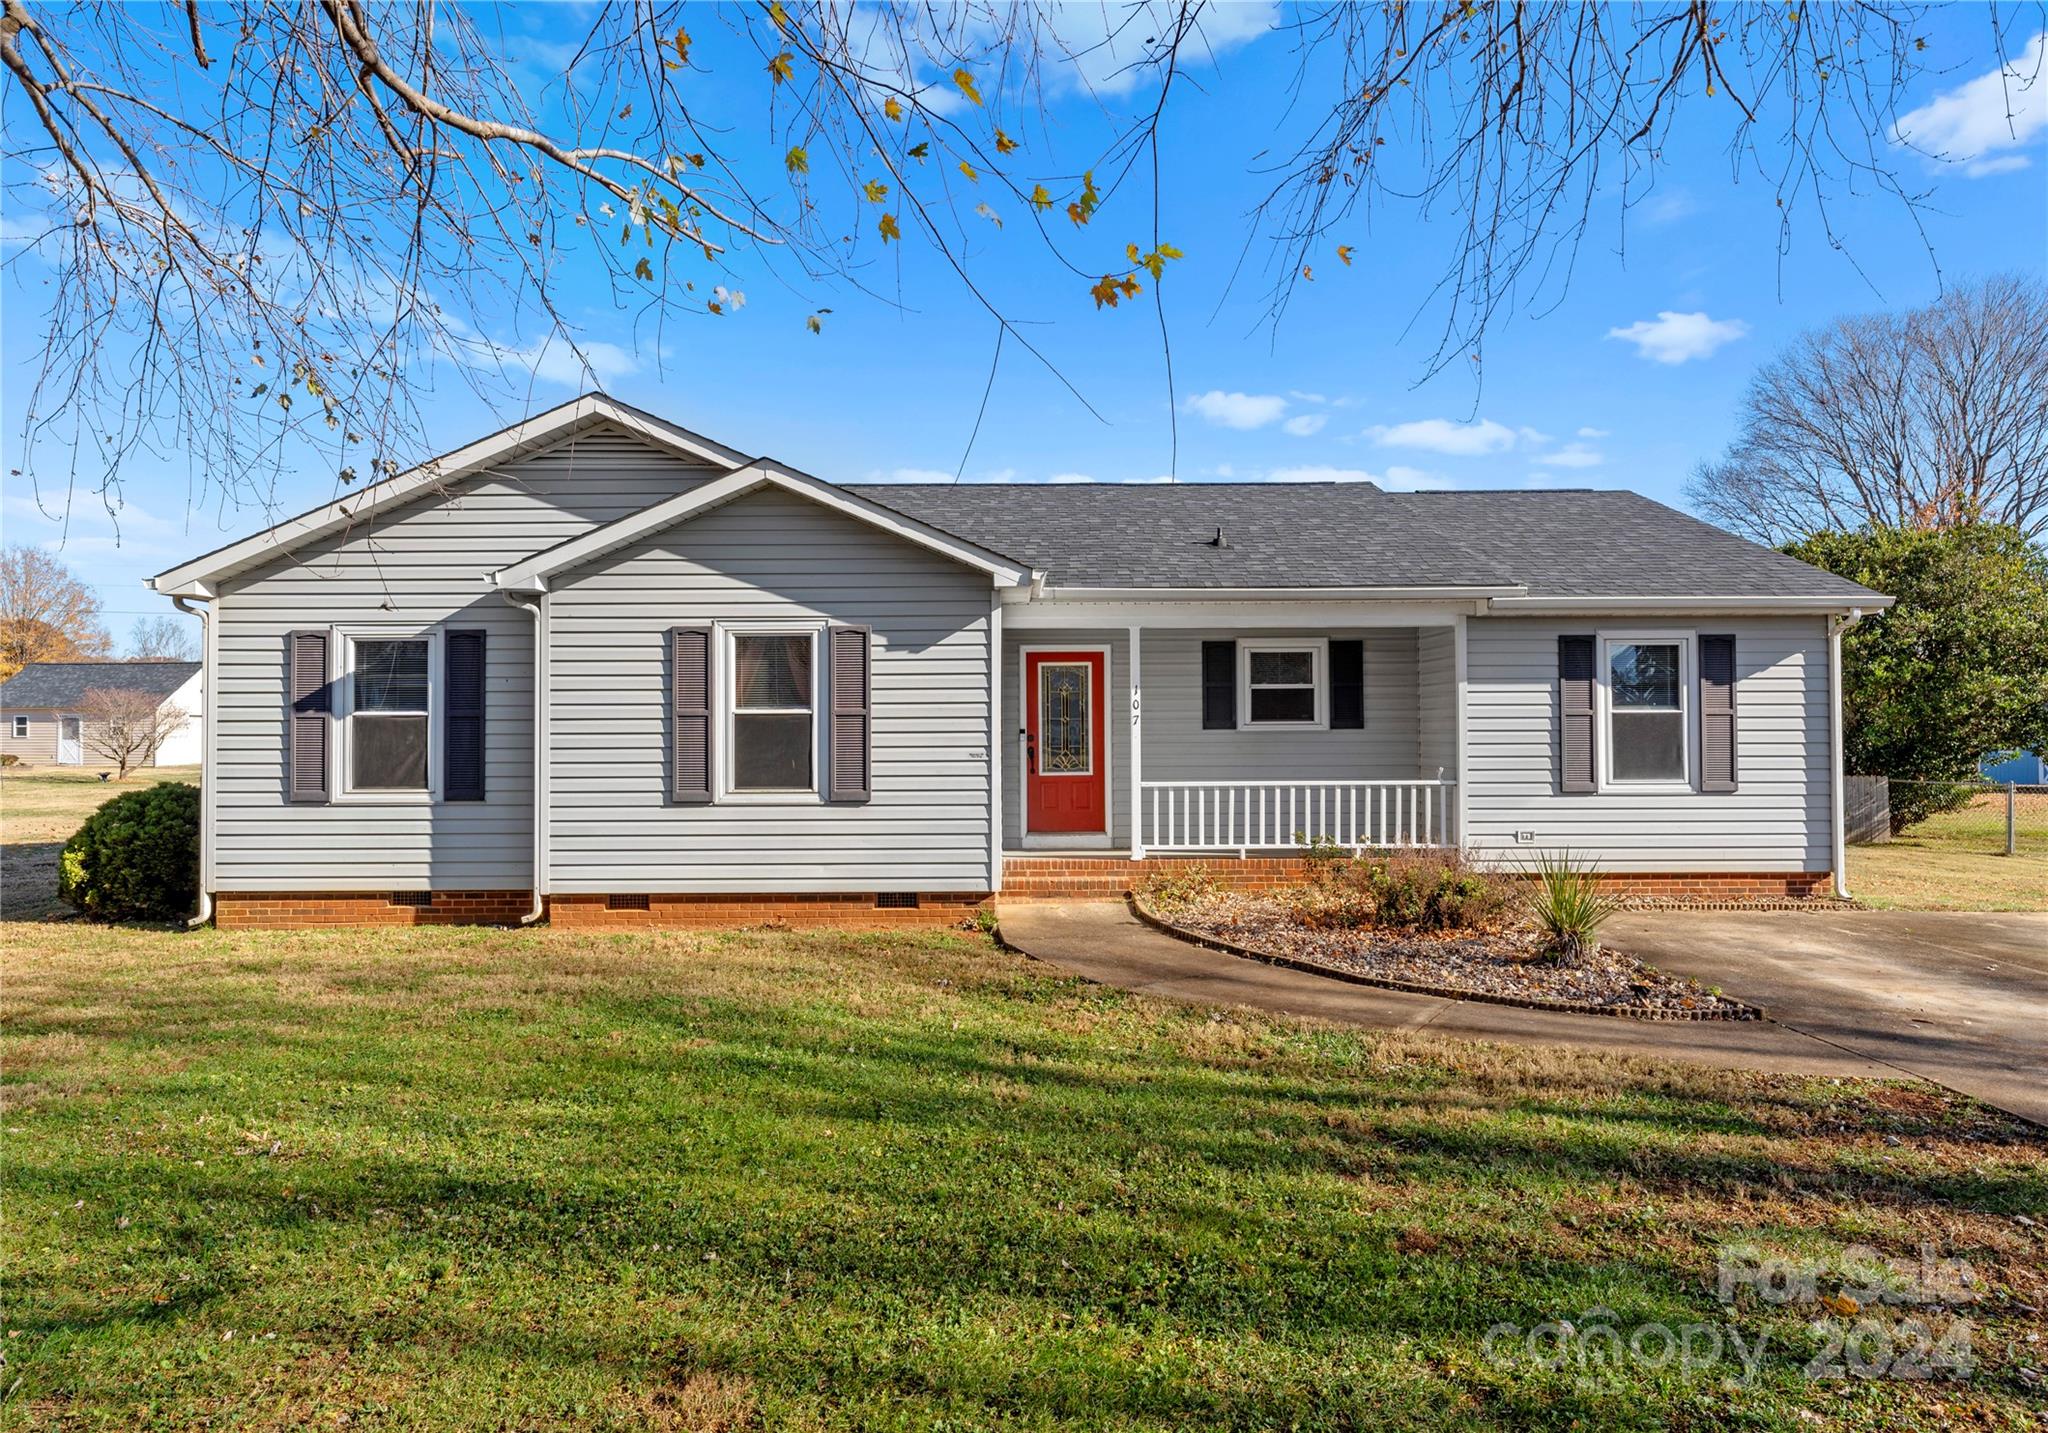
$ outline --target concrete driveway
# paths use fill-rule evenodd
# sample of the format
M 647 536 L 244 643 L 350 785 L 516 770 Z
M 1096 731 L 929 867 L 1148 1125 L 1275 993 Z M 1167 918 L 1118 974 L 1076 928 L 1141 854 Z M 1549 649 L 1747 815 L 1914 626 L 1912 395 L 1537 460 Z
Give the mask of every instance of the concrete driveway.
M 1695 977 L 1766 1009 L 1765 1021 L 1665 1023 L 1539 1011 L 1378 989 L 1223 954 L 1168 936 L 1138 922 L 1122 902 L 1009 903 L 1001 911 L 1002 936 L 1015 947 L 1090 980 L 1167 998 L 1214 1006 L 1239 1005 L 1381 1029 L 1425 1030 L 1459 1038 L 1579 1047 L 1763 1071 L 1929 1080 L 2048 1126 L 2048 916 L 1850 911 L 1840 914 L 1675 912 L 1617 917 L 1602 938 L 1662 968 Z
M 1764 1008 L 1772 1022 L 2048 1125 L 2048 914 L 1847 911 L 1839 913 L 1645 913 L 1617 917 L 1602 935 L 1607 942 L 1665 970 L 1699 979 Z

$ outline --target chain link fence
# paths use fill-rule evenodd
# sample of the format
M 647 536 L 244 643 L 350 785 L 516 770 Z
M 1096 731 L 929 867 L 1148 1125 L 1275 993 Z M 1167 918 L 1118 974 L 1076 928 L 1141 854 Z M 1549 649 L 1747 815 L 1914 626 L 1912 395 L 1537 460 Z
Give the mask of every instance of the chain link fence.
M 1990 782 L 1979 779 L 1936 781 L 1851 776 L 1845 784 L 1845 809 L 1849 838 L 1855 844 L 1884 843 L 1895 837 L 1933 848 L 1987 854 L 2048 855 L 2048 786 Z

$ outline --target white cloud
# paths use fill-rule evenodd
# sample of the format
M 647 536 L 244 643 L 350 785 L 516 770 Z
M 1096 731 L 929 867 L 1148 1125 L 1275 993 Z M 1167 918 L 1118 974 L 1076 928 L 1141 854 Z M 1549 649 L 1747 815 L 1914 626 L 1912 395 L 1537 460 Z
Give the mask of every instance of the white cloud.
M 1240 430 L 1251 430 L 1271 424 L 1284 416 L 1288 407 L 1286 398 L 1276 395 L 1259 395 L 1214 390 L 1187 398 L 1185 408 L 1215 425 Z
M 895 483 L 952 484 L 957 476 L 953 472 L 906 467 L 898 467 L 890 470 L 872 469 L 859 480 L 864 482 Z
M 1305 437 L 1314 435 L 1324 427 L 1328 420 L 1327 415 L 1318 413 L 1299 415 L 1286 419 L 1282 425 L 1283 430 L 1291 435 Z
M 1723 346 L 1747 334 L 1749 327 L 1743 320 L 1715 320 L 1703 312 L 1683 313 L 1661 310 L 1655 321 L 1640 321 L 1625 328 L 1609 329 L 1607 336 L 1635 344 L 1640 356 L 1662 364 L 1673 365 L 1709 356 Z
M 1506 451 L 1516 445 L 1516 431 L 1491 420 L 1463 423 L 1442 419 L 1426 419 L 1389 426 L 1376 426 L 1366 430 L 1366 435 L 1376 440 L 1381 446 L 1410 448 L 1455 456 L 1479 456 Z
M 1392 465 L 1384 472 L 1382 484 L 1390 490 L 1405 491 L 1436 490 L 1450 489 L 1455 486 L 1450 479 L 1442 475 L 1403 465 Z
M 2048 30 L 2037 34 L 2007 63 L 1940 94 L 1900 118 L 1893 139 L 1941 161 L 1962 164 L 1965 176 L 1978 178 L 2028 167 L 2032 156 L 2014 151 L 2027 149 L 2048 124 L 2048 95 L 2043 92 L 2044 73 L 2048 73 Z
M 1604 460 L 1604 456 L 1584 443 L 1573 442 L 1555 451 L 1537 457 L 1533 460 L 1540 465 L 1564 468 L 1585 468 L 1599 466 Z
M 1582 426 L 1576 430 L 1576 437 L 1583 439 L 1596 440 L 1608 438 L 1611 431 L 1588 426 Z
M 1093 483 L 1097 481 L 1092 475 L 1074 472 L 1066 472 L 1051 474 L 1046 480 L 1049 484 L 1084 484 Z
M 1635 211 L 1643 221 L 1653 227 L 1663 227 L 1689 217 L 1698 212 L 1701 206 L 1696 197 L 1685 187 L 1674 187 L 1649 196 L 1640 202 Z
M 1161 69 L 1145 61 L 1163 48 L 1144 43 L 1168 34 L 1177 20 L 1173 5 L 1143 3 L 1134 5 L 1062 4 L 1049 8 L 1053 31 L 1067 56 L 1065 66 L 1052 72 L 1056 82 L 1068 78 L 1085 90 L 1101 95 L 1126 95 L 1142 84 L 1156 83 Z M 1226 3 L 1201 6 L 1197 35 L 1182 46 L 1178 60 L 1182 69 L 1241 47 L 1274 30 L 1279 23 L 1278 7 L 1270 3 Z

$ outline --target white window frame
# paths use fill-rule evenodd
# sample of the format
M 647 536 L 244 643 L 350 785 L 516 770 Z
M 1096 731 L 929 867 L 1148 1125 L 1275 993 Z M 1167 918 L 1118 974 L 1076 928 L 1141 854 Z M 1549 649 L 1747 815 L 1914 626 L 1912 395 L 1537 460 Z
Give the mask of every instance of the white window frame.
M 1329 717 L 1329 674 L 1328 639 L 1322 637 L 1238 639 L 1238 710 L 1242 714 L 1239 729 L 1293 731 L 1327 729 Z M 1256 720 L 1252 711 L 1251 659 L 1254 652 L 1309 652 L 1313 658 L 1312 687 L 1314 698 L 1314 718 L 1306 721 Z
M 1664 629 L 1599 631 L 1597 639 L 1596 689 L 1599 756 L 1599 790 L 1621 793 L 1689 793 L 1695 790 L 1698 769 L 1699 719 L 1696 677 L 1696 635 L 1692 630 Z M 1612 774 L 1612 756 L 1614 751 L 1611 653 L 1613 646 L 1640 644 L 1676 645 L 1679 649 L 1679 696 L 1683 735 L 1682 746 L 1683 772 L 1681 779 L 1619 780 Z
M 31 720 L 28 716 L 17 714 L 12 717 L 12 735 L 15 740 L 27 740 L 31 733 Z
M 764 620 L 713 624 L 716 637 L 713 679 L 721 756 L 715 762 L 715 800 L 720 803 L 774 805 L 826 805 L 823 775 L 825 762 L 823 707 L 826 697 L 826 622 L 818 620 Z M 737 745 L 735 740 L 737 671 L 736 640 L 739 636 L 802 635 L 811 640 L 811 787 L 764 790 L 738 789 L 735 780 Z M 756 708 L 748 710 L 793 713 L 798 709 Z
M 339 626 L 334 629 L 335 661 L 339 669 L 331 674 L 331 688 L 338 696 L 329 789 L 334 803 L 373 805 L 429 805 L 441 800 L 440 744 L 443 697 L 442 643 L 439 624 L 423 628 L 415 626 Z M 426 787 L 418 790 L 378 788 L 355 789 L 351 782 L 355 710 L 354 652 L 358 641 L 387 641 L 423 641 L 427 646 Z M 377 713 L 381 715 L 400 715 L 408 713 Z

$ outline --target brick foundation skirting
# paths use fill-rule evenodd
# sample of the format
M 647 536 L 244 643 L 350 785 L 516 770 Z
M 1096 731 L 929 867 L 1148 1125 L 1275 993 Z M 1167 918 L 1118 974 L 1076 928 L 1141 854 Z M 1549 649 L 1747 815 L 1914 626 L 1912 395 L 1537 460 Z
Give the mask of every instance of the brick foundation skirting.
M 515 924 L 530 910 L 531 892 L 521 890 L 432 892 L 430 905 L 395 904 L 388 892 L 219 892 L 214 896 L 215 924 L 222 929 L 280 929 L 318 927 Z
M 823 894 L 649 894 L 646 909 L 610 909 L 608 895 L 556 895 L 547 899 L 548 921 L 552 926 L 579 929 L 682 928 L 710 929 L 771 925 L 802 929 L 881 930 L 955 925 L 971 917 L 987 898 L 973 893 L 921 893 L 916 907 L 878 907 L 874 893 L 827 893 Z M 223 892 L 215 895 L 215 922 L 222 929 L 257 929 L 437 925 L 515 925 L 531 908 L 530 892 L 516 891 L 434 891 L 427 905 L 394 903 L 390 893 L 332 892 Z
M 1202 871 L 1229 888 L 1254 891 L 1301 883 L 1308 875 L 1307 863 L 1300 857 L 1149 857 L 1136 863 L 1125 857 L 1049 857 L 1013 856 L 1006 859 L 1002 900 L 1013 901 L 1122 897 L 1151 875 Z M 1831 872 L 1736 872 L 1602 872 L 1601 882 L 1620 894 L 1701 903 L 1810 899 L 1830 894 Z

